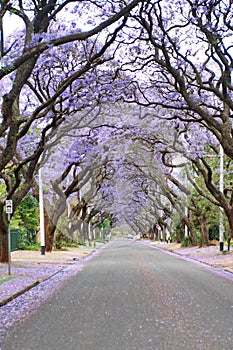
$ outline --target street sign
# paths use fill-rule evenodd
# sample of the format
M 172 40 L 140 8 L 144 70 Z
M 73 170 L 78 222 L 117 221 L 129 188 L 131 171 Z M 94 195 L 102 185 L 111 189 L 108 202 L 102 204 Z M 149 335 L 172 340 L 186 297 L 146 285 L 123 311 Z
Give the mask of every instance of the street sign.
M 6 200 L 6 214 L 12 214 L 13 212 L 13 201 L 11 200 Z
M 10 224 L 11 214 L 13 214 L 13 201 L 11 200 L 6 200 L 6 214 L 8 214 L 8 275 L 11 275 L 11 233 Z

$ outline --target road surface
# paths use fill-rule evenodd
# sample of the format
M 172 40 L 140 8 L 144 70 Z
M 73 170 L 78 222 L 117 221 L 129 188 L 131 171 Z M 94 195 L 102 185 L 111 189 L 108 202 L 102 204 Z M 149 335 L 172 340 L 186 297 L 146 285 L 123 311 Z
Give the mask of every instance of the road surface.
M 6 350 L 135 350 L 233 350 L 233 282 L 211 272 L 201 266 L 166 253 L 160 251 L 140 242 L 125 239 L 111 242 L 101 253 L 88 262 L 80 273 L 65 284 L 52 300 L 48 301 L 34 316 L 15 327 L 0 348 Z

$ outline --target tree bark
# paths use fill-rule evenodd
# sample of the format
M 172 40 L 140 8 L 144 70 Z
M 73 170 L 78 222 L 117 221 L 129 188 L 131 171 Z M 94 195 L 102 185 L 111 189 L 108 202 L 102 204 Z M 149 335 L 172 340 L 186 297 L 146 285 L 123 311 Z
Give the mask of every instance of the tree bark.
M 44 211 L 45 215 L 44 214 L 45 232 L 45 251 L 48 252 L 52 252 L 54 236 L 56 228 L 56 224 L 52 222 L 46 211 Z
M 193 222 L 192 216 L 190 212 L 189 218 L 188 216 L 187 222 L 184 222 L 187 224 L 189 231 L 191 239 L 191 244 L 194 246 L 198 245 L 197 244 L 197 238 L 195 226 Z
M 200 225 L 201 244 L 201 246 L 208 246 L 209 244 L 209 231 L 208 226 L 206 220 L 207 219 L 203 217 L 201 218 L 199 216 L 198 220 Z
M 8 261 L 8 226 L 6 218 L 6 214 L 3 211 L 3 206 L 1 207 L 0 218 L 0 262 L 5 263 L 9 262 Z

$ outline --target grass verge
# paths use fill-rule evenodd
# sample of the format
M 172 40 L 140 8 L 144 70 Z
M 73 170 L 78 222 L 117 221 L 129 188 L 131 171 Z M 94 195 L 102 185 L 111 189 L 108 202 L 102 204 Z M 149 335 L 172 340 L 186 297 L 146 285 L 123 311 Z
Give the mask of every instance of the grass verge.
M 0 284 L 1 284 L 10 280 L 14 278 L 14 276 L 1 276 L 0 279 Z

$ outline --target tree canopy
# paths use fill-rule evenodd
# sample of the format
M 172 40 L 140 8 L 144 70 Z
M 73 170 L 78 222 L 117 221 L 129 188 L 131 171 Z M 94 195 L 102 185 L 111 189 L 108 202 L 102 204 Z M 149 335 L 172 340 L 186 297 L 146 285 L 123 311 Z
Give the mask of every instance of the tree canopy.
M 233 232 L 232 193 L 229 164 L 233 158 L 232 103 L 233 88 L 232 83 L 232 34 L 233 24 L 231 0 L 188 0 L 166 1 L 162 0 L 104 1 L 47 1 L 39 2 L 2 0 L 0 13 L 1 45 L 0 94 L 2 108 L 0 130 L 0 174 L 1 184 L 5 184 L 5 194 L 1 198 L 1 261 L 7 260 L 6 219 L 4 211 L 4 199 L 12 199 L 16 209 L 30 190 L 38 198 L 38 170 L 41 166 L 45 175 L 46 206 L 51 238 L 60 220 L 72 231 L 75 220 L 98 224 L 110 217 L 113 223 L 125 221 L 136 231 L 156 230 L 156 224 L 173 234 L 172 219 L 178 214 L 182 223 L 189 227 L 190 234 L 194 238 L 194 226 L 189 213 L 198 213 L 199 207 L 192 189 L 212 205 L 223 207 L 231 232 Z M 226 184 L 223 192 L 219 187 L 216 165 L 210 162 L 208 156 L 219 158 L 220 144 L 225 153 Z M 21 19 L 22 27 L 5 37 L 5 27 L 16 16 Z M 69 221 L 61 220 L 62 215 L 69 216 Z M 202 177 L 202 182 L 196 181 L 196 177 Z

